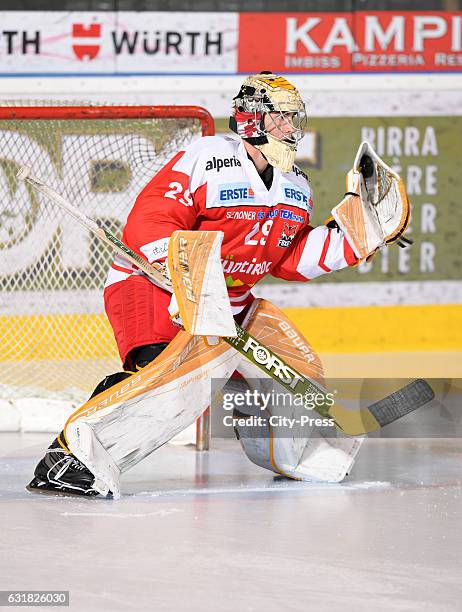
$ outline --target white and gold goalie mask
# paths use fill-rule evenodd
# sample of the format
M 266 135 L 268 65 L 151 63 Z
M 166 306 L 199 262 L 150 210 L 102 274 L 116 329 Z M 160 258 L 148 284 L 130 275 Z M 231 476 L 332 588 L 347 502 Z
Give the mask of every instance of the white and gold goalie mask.
M 284 78 L 268 72 L 263 72 L 257 75 L 249 76 L 244 82 L 238 94 L 233 100 L 232 115 L 230 119 L 230 128 L 261 151 L 270 164 L 285 172 L 289 172 L 294 164 L 298 143 L 303 136 L 307 120 L 305 106 L 297 89 Z

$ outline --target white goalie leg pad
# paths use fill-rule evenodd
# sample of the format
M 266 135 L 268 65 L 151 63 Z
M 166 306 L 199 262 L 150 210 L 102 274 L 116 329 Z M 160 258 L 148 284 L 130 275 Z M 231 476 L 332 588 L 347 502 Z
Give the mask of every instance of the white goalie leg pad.
M 257 465 L 269 470 L 275 471 L 270 460 L 270 433 L 269 424 L 267 420 L 257 427 L 254 425 L 245 425 L 246 417 L 262 417 L 269 418 L 269 414 L 266 410 L 262 412 L 261 408 L 255 405 L 245 405 L 239 408 L 239 412 L 233 411 L 233 417 L 240 420 L 240 424 L 235 424 L 235 431 L 244 452 L 251 461 Z M 254 384 L 252 390 L 250 386 L 244 379 L 231 379 L 225 386 L 226 393 L 245 393 L 246 390 L 251 390 L 263 391 L 259 385 L 257 390 Z M 251 382 L 256 383 L 253 377 Z
M 221 340 L 216 345 L 209 345 L 204 337 L 194 337 L 181 330 L 161 355 L 140 371 L 90 400 L 70 417 L 64 429 L 64 434 L 70 450 L 95 474 L 99 491 L 104 495 L 110 490 L 116 498 L 120 491 L 119 476 L 194 422 L 211 403 L 211 379 L 227 380 L 241 359 L 240 354 Z
M 120 470 L 112 458 L 102 445 L 94 433 L 90 425 L 82 421 L 78 421 L 69 425 L 66 430 L 66 439 L 70 448 L 75 456 L 86 465 L 90 471 L 94 474 L 95 480 L 93 487 L 100 495 L 107 496 L 110 491 L 116 500 L 120 495 Z
M 277 393 L 288 394 L 286 390 L 253 364 L 244 359 L 238 368 L 240 373 L 246 379 L 245 383 L 236 381 L 237 391 L 240 385 L 246 385 L 262 394 L 269 400 L 273 396 L 276 401 L 269 401 L 264 411 L 257 407 L 240 407 L 239 411 L 244 414 L 267 417 L 266 423 L 256 430 L 255 426 L 235 425 L 243 450 L 252 462 L 262 467 L 292 479 L 309 481 L 334 482 L 341 482 L 352 468 L 355 457 L 362 443 L 362 438 L 325 437 L 317 426 L 308 424 L 301 425 L 301 417 L 308 415 L 314 418 L 319 416 L 311 410 L 307 411 L 302 402 L 292 401 L 285 405 L 278 398 Z M 308 377 L 323 383 L 322 365 L 318 357 L 301 333 L 276 306 L 265 300 L 257 300 L 243 325 L 251 334 L 269 346 L 276 353 L 282 356 L 286 362 Z M 277 424 L 280 418 L 292 419 L 292 425 L 281 429 Z M 271 416 L 275 425 L 271 425 Z
M 322 437 L 314 438 L 313 437 L 307 440 L 305 449 L 298 465 L 290 471 L 290 475 L 295 478 L 306 481 L 317 481 L 335 483 L 341 482 L 350 472 L 354 463 L 355 458 L 365 438 L 326 438 Z
M 289 475 L 298 464 L 302 457 L 311 428 L 305 425 L 301 427 L 300 420 L 301 414 L 306 414 L 306 410 L 300 406 L 284 405 L 277 401 L 271 401 L 272 397 L 292 397 L 284 388 L 271 379 L 263 378 L 256 379 L 259 374 L 252 372 L 252 378 L 248 378 L 246 385 L 252 392 L 257 391 L 265 407 L 264 411 L 258 406 L 245 406 L 239 408 L 239 412 L 245 415 L 264 418 L 264 423 L 259 426 L 242 424 L 237 424 L 236 427 L 242 448 L 250 460 L 260 466 L 280 474 Z M 281 426 L 282 419 L 290 420 L 290 426 Z M 251 372 L 246 363 L 244 367 L 247 375 Z M 291 437 L 279 437 L 284 434 Z M 225 389 L 229 392 L 229 386 Z
M 242 448 L 249 459 L 255 464 L 292 479 L 298 480 L 337 483 L 342 481 L 350 473 L 356 456 L 365 438 L 348 437 L 340 438 L 323 436 L 322 431 L 314 425 L 300 425 L 300 418 L 306 414 L 306 409 L 299 406 L 288 406 L 269 404 L 263 412 L 257 407 L 243 407 L 238 410 L 245 415 L 265 417 L 265 424 L 258 427 L 244 425 L 235 425 Z M 278 425 L 272 426 L 270 419 L 275 419 L 275 424 L 282 419 L 293 419 L 293 425 L 282 429 Z M 269 393 L 270 386 L 261 385 L 258 393 Z M 279 391 L 284 392 L 283 388 L 279 386 Z
M 292 457 L 297 451 L 299 446 L 294 439 L 282 438 L 271 440 L 269 429 L 260 436 L 256 438 L 254 429 L 246 431 L 246 426 L 238 426 L 239 438 L 242 447 L 246 455 L 252 462 L 261 467 L 295 480 L 332 483 L 340 483 L 351 471 L 357 454 L 363 442 L 363 438 L 355 438 L 344 440 L 319 438 L 301 439 L 306 445 L 298 465 L 293 463 Z

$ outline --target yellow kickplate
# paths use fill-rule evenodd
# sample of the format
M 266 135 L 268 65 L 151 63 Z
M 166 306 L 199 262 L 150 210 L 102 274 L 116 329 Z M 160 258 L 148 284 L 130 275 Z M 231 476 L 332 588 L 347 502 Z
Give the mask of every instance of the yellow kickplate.
M 306 337 L 315 350 L 322 353 L 353 353 L 395 351 L 454 351 L 462 349 L 462 305 L 420 305 L 406 306 L 384 306 L 329 308 L 285 308 L 284 312 Z
M 0 361 L 23 360 L 62 360 L 95 359 L 117 356 L 117 351 L 111 328 L 105 314 L 67 314 L 65 315 L 36 315 L 0 316 L 0 338 L 3 349 L 0 353 Z
M 354 353 L 462 351 L 462 305 L 421 306 L 350 307 L 346 308 L 287 308 L 283 310 L 305 336 L 317 352 L 334 354 Z M 35 315 L 0 316 L 0 339 L 3 347 L 0 353 L 0 362 L 21 359 L 31 360 L 48 359 L 74 360 L 78 359 L 116 357 L 117 351 L 111 328 L 104 314 Z

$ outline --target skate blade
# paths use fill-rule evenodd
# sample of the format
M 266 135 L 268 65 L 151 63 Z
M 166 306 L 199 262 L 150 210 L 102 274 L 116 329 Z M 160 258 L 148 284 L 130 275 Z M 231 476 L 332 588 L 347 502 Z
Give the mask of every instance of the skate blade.
M 95 492 L 91 494 L 77 493 L 69 491 L 59 490 L 50 488 L 40 487 L 34 487 L 29 484 L 25 487 L 28 492 L 44 496 L 57 497 L 69 497 L 82 499 L 83 498 L 93 498 L 98 496 L 99 494 Z

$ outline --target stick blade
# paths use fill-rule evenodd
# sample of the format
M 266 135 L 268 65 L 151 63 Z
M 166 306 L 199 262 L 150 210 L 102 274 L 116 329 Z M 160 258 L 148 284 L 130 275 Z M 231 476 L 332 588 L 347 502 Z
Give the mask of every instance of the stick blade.
M 383 427 L 403 417 L 431 401 L 435 398 L 435 393 L 429 384 L 424 379 L 417 379 L 399 390 L 392 393 L 386 397 L 371 405 L 368 409 L 377 421 L 381 427 Z

